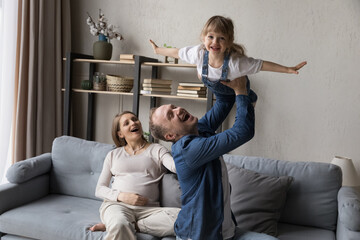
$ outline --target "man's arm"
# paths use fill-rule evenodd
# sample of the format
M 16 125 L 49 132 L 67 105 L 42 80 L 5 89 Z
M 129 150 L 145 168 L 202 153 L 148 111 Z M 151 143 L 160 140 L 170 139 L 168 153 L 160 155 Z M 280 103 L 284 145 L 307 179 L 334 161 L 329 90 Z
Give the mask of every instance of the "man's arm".
M 209 137 L 200 137 L 193 135 L 183 137 L 180 141 L 182 141 L 181 146 L 183 158 L 190 167 L 197 168 L 231 151 L 249 141 L 254 136 L 255 130 L 255 124 L 254 109 L 248 96 L 242 95 L 236 95 L 236 109 L 237 107 L 235 123 L 232 128 L 225 130 L 225 131 Z
M 229 129 L 221 133 L 208 137 L 204 137 L 188 136 L 183 139 L 182 154 L 188 165 L 194 168 L 199 167 L 240 146 L 248 141 L 254 136 L 255 128 L 255 122 L 254 109 L 250 99 L 247 95 L 246 83 L 247 81 L 245 77 L 244 77 L 225 83 L 224 84 L 234 89 L 235 93 L 237 94 L 236 99 L 236 116 L 234 125 Z
M 236 94 L 237 95 L 248 95 L 246 86 L 247 80 L 245 76 L 240 78 L 232 80 L 234 81 L 228 82 L 222 81 L 223 84 L 226 85 L 234 90 L 235 95 L 231 95 L 224 95 L 215 93 L 216 101 L 214 105 L 199 121 L 199 131 L 205 132 L 209 132 L 215 134 L 215 132 L 222 123 L 226 118 L 231 110 L 234 104 Z
M 214 105 L 198 122 L 198 128 L 200 132 L 208 132 L 212 134 L 215 134 L 215 132 L 226 118 L 231 110 L 234 104 L 235 100 L 235 95 L 227 95 L 215 94 L 216 98 L 216 101 Z

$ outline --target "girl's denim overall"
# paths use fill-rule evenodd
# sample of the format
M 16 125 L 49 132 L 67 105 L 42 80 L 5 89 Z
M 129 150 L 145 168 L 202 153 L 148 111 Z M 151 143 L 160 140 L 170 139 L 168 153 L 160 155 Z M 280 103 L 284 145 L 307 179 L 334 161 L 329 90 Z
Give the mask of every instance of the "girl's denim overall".
M 225 55 L 220 79 L 216 81 L 209 81 L 208 78 L 208 67 L 209 55 L 209 51 L 205 50 L 204 55 L 202 70 L 202 81 L 212 92 L 221 94 L 226 95 L 232 95 L 234 94 L 234 90 L 227 86 L 223 85 L 220 81 L 230 81 L 227 79 L 228 71 L 228 66 L 230 58 L 230 53 Z M 248 94 L 251 100 L 251 102 L 256 102 L 257 98 L 257 97 L 256 93 L 251 90 L 250 87 L 250 83 L 248 78 L 246 75 L 247 81 L 247 88 Z

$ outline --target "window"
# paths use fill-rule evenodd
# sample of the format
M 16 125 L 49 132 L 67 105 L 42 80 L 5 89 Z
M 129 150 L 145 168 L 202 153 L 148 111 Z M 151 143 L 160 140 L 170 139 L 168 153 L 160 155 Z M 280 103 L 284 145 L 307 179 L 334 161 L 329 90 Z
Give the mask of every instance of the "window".
M 17 1 L 11 0 L 0 0 L 0 183 L 6 182 L 5 174 L 8 167 L 10 166 L 12 152 L 9 150 L 12 149 L 11 144 L 12 119 L 14 107 L 14 92 L 16 51 L 17 17 Z

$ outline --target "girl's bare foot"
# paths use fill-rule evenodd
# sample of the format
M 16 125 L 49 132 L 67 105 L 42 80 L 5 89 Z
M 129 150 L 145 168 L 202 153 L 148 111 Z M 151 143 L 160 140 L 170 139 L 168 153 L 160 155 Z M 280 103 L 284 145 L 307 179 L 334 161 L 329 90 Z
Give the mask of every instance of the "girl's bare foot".
M 99 223 L 89 228 L 89 229 L 94 232 L 95 231 L 106 231 L 106 227 L 105 224 L 101 223 Z

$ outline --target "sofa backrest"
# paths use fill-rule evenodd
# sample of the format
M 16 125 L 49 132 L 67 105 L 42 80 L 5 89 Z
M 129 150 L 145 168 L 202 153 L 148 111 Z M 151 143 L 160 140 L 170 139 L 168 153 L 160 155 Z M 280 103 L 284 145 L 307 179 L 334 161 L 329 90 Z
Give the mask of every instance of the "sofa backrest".
M 53 193 L 89 198 L 99 200 L 99 199 L 95 197 L 95 191 L 97 182 L 102 169 L 104 160 L 108 152 L 114 149 L 114 145 L 99 143 L 68 136 L 64 136 L 57 138 L 53 141 L 52 152 L 52 165 L 50 185 L 50 191 Z
M 271 176 L 292 176 L 294 179 L 287 193 L 285 205 L 281 215 L 280 222 L 317 227 L 332 230 L 336 230 L 337 218 L 337 195 L 342 183 L 342 176 L 341 169 L 337 166 L 328 163 L 310 162 L 294 162 L 275 160 L 257 157 L 252 157 L 233 155 L 224 155 L 224 161 L 228 164 L 247 169 Z

